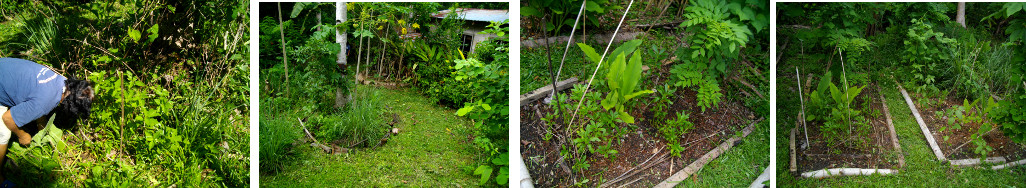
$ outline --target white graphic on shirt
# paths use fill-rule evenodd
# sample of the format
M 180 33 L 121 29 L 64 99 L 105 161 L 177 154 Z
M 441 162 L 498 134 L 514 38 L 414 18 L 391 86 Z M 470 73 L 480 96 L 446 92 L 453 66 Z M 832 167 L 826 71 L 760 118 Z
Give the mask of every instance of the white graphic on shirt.
M 38 83 L 40 84 L 47 83 L 53 80 L 57 77 L 57 74 L 55 72 L 53 75 L 45 79 L 39 80 Z M 40 78 L 40 76 L 44 75 L 46 70 L 47 70 L 46 68 L 42 68 L 38 74 L 37 73 L 37 78 Z

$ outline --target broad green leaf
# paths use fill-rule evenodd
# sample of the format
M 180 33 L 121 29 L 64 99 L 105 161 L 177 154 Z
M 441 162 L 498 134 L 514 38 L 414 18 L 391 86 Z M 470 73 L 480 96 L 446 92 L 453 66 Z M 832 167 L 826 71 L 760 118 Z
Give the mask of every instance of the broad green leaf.
M 629 62 L 625 68 L 622 78 L 623 82 L 621 86 L 620 94 L 628 94 L 633 92 L 636 86 L 641 78 L 642 69 L 641 60 L 641 52 L 634 52 Z
M 601 6 L 594 1 L 587 1 L 586 4 L 586 10 L 592 12 L 603 12 L 604 10 Z
M 588 58 L 590 60 L 595 63 L 597 63 L 599 62 L 601 58 L 600 54 L 597 54 L 595 50 L 595 49 L 588 45 L 583 43 L 577 43 L 578 45 L 586 55 Z
M 479 175 L 480 177 L 480 184 L 483 185 L 489 180 L 493 171 L 493 167 L 486 165 L 481 165 L 474 171 L 474 175 Z
M 475 106 L 468 106 L 466 107 L 461 108 L 457 111 L 457 115 L 460 116 L 465 116 L 465 115 L 473 110 Z
M 625 58 L 623 54 L 619 54 L 621 55 L 616 56 L 615 60 L 611 63 L 609 71 L 607 74 L 607 83 L 610 89 L 614 91 L 620 91 L 620 88 L 623 87 L 623 78 L 622 78 L 626 66 L 624 58 Z
M 525 6 L 521 7 L 521 15 L 524 17 L 530 17 L 534 16 L 539 17 L 543 15 L 543 13 L 533 7 L 532 7 Z
M 312 7 L 313 9 L 313 5 L 317 3 L 313 2 L 300 2 L 295 4 L 292 11 L 290 15 L 291 18 L 295 18 L 308 6 Z
M 614 107 L 619 104 L 618 99 L 619 98 L 617 95 L 616 91 L 613 91 L 613 92 L 607 95 L 605 99 L 601 101 L 601 103 L 602 107 L 606 110 L 608 110 Z
M 136 30 L 132 28 L 129 28 L 128 34 L 129 36 L 131 40 L 132 38 L 132 42 L 137 43 L 140 38 L 141 38 L 141 34 L 140 31 Z
M 506 167 L 501 167 L 499 171 L 499 173 L 496 177 L 497 184 L 501 185 L 505 185 L 508 183 L 509 175 L 509 169 Z
M 152 43 L 158 36 L 159 32 L 159 24 L 155 24 L 148 29 L 146 30 L 150 33 L 148 36 L 148 42 Z
M 1006 6 L 1006 17 L 1010 17 L 1017 12 L 1023 9 L 1023 5 L 1019 3 L 1006 3 L 1005 8 Z
M 614 57 L 620 54 L 637 51 L 636 50 L 636 49 L 642 42 L 642 40 L 638 39 L 637 39 L 626 42 L 612 51 L 609 55 Z
M 503 153 L 499 155 L 499 156 L 492 159 L 491 162 L 496 165 L 505 165 L 509 164 L 509 154 L 507 153 Z
M 618 110 L 618 114 L 619 114 L 621 120 L 622 120 L 626 123 L 630 124 L 634 124 L 635 123 L 635 119 L 631 116 L 625 112 L 621 110 Z
M 628 100 L 641 95 L 655 93 L 651 90 L 640 90 L 640 91 L 633 93 L 630 94 L 625 96 L 625 100 Z

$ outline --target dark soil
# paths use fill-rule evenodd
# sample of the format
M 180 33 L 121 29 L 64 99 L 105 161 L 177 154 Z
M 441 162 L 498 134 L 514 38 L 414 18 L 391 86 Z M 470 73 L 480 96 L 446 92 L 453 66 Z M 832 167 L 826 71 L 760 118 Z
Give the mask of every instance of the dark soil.
M 852 107 L 860 110 L 866 101 L 870 103 L 871 110 L 862 112 L 871 128 L 867 138 L 852 137 L 848 139 L 866 139 L 864 145 L 849 147 L 840 144 L 834 147 L 829 147 L 821 130 L 822 122 L 807 122 L 809 146 L 803 150 L 801 146 L 806 142 L 805 135 L 800 124 L 795 135 L 798 173 L 831 168 L 861 168 L 894 169 L 898 168 L 898 154 L 892 143 L 889 130 L 883 110 L 882 101 L 878 96 L 875 85 L 870 85 L 857 97 Z M 869 101 L 865 100 L 865 96 L 871 96 Z
M 609 181 L 628 173 L 637 172 L 612 186 L 626 185 L 630 187 L 650 187 L 657 184 L 696 160 L 750 124 L 757 118 L 742 102 L 732 99 L 727 91 L 716 109 L 708 109 L 703 114 L 696 104 L 696 92 L 691 90 L 679 90 L 672 100 L 674 105 L 668 106 L 670 116 L 684 110 L 690 113 L 690 120 L 694 125 L 694 129 L 683 135 L 680 142 L 685 149 L 679 157 L 672 157 L 666 142 L 658 132 L 657 123 L 651 110 L 654 94 L 640 97 L 634 103 L 634 108 L 628 113 L 637 118 L 637 124 L 620 140 L 612 145 L 619 153 L 615 157 L 606 158 L 601 155 L 591 155 L 587 157 L 591 164 L 590 168 L 581 172 L 572 169 L 574 159 L 561 159 L 560 149 L 573 147 L 569 140 L 577 134 L 566 130 L 566 126 L 548 125 L 540 118 L 545 114 L 554 113 L 552 108 L 540 100 L 521 106 L 521 151 L 535 184 L 541 187 L 570 187 L 575 185 L 575 181 L 590 180 L 585 185 L 597 186 L 605 181 Z M 653 83 L 645 83 L 647 89 L 652 85 L 661 85 L 660 80 L 666 80 L 666 74 L 648 74 Z M 547 130 L 553 130 L 551 140 L 544 140 Z M 652 166 L 648 168 L 639 167 L 643 163 L 650 159 Z M 658 72 L 664 73 L 668 66 Z M 561 93 L 570 93 L 569 88 Z M 623 124 L 619 126 L 630 126 Z
M 961 129 L 951 129 L 947 123 L 947 119 L 942 112 L 963 104 L 963 98 L 958 97 L 952 92 L 943 103 L 938 103 L 938 99 L 930 99 L 932 104 L 926 105 L 917 100 L 923 96 L 916 94 L 911 96 L 922 116 L 930 131 L 944 155 L 950 160 L 981 158 L 981 155 L 974 153 L 976 145 L 971 142 L 971 135 L 978 132 L 981 124 L 965 124 L 961 125 Z M 1026 158 L 1026 146 L 1012 142 L 1000 129 L 997 125 L 993 125 L 993 130 L 988 133 L 983 137 L 988 146 L 992 147 L 994 150 L 988 153 L 988 157 L 995 157 L 1002 156 L 1011 161 L 1018 160 Z M 941 132 L 941 127 L 948 127 L 945 131 Z M 990 123 L 985 116 L 984 123 Z M 985 103 L 982 99 L 979 103 Z M 947 141 L 943 137 L 948 137 Z

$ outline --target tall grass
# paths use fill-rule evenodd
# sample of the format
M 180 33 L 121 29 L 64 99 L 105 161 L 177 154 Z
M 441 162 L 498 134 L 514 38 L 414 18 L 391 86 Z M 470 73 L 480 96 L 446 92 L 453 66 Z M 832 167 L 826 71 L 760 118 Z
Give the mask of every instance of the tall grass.
M 372 141 L 383 137 L 388 128 L 386 122 L 388 118 L 384 118 L 385 106 L 382 104 L 380 91 L 372 90 L 362 89 L 356 91 L 353 99 L 341 114 L 337 114 L 338 118 L 324 118 L 322 129 L 325 137 L 334 140 L 342 140 L 349 143 L 362 143 L 365 147 L 374 143 Z M 329 116 L 335 116 L 335 113 Z
M 259 119 L 259 126 L 260 130 L 259 139 L 260 142 L 259 147 L 260 170 L 266 172 L 271 172 L 280 170 L 284 168 L 287 160 L 288 155 L 292 146 L 291 144 L 301 137 L 301 130 L 297 128 L 294 124 L 298 122 L 289 118 L 280 117 L 272 118 L 265 117 Z

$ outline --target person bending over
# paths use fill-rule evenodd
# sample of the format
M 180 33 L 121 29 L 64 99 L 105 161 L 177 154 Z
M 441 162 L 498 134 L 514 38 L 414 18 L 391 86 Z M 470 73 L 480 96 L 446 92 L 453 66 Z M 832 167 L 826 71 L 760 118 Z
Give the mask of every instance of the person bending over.
M 14 184 L 4 178 L 2 171 L 7 150 L 13 135 L 21 145 L 28 146 L 32 139 L 30 134 L 22 129 L 26 125 L 34 121 L 41 129 L 51 115 L 55 115 L 54 125 L 62 129 L 70 129 L 76 127 L 78 119 L 88 119 L 92 101 L 94 97 L 92 83 L 85 80 L 70 79 L 55 72 L 50 68 L 27 60 L 11 58 L 0 58 L 0 115 L 0 153 L 0 181 L 3 182 L 0 187 L 10 187 Z

